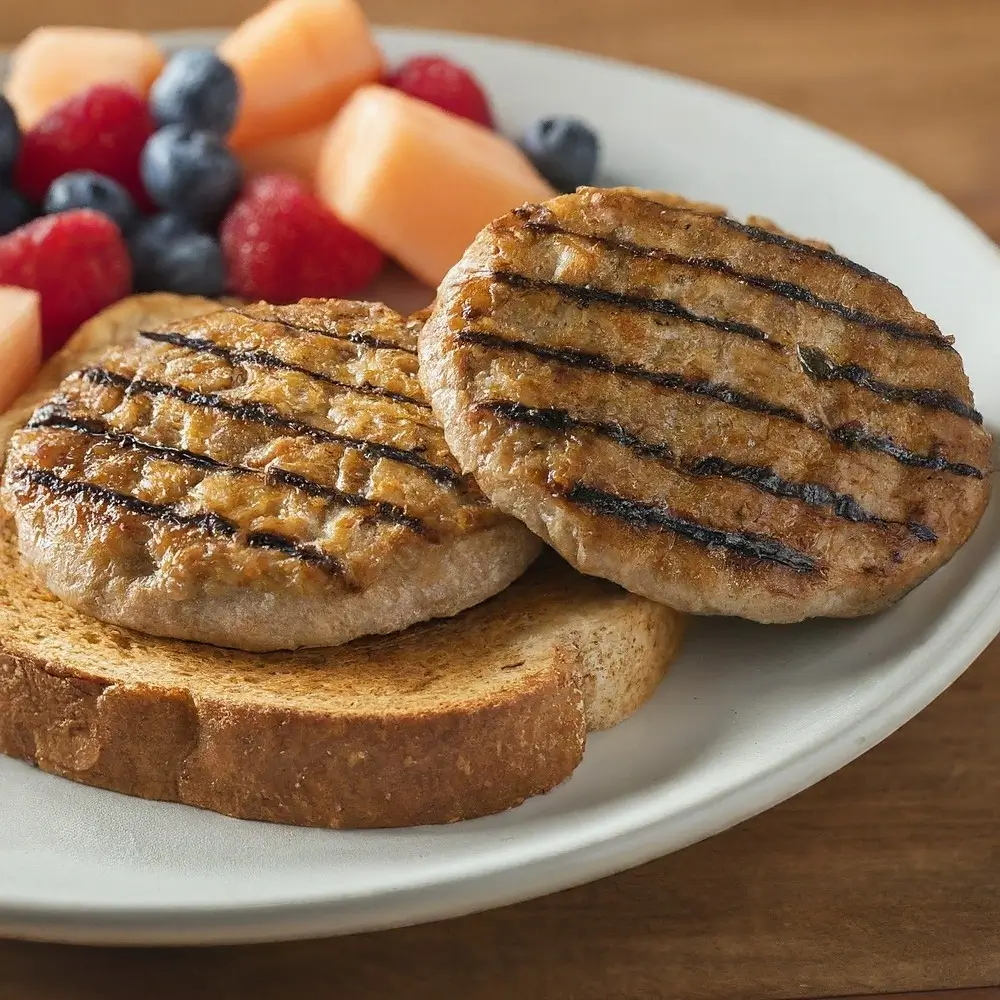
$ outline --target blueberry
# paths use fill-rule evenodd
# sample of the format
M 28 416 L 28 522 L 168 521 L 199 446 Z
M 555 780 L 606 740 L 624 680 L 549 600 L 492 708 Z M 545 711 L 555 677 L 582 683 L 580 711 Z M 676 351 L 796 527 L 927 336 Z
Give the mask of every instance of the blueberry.
M 142 180 L 146 190 L 155 203 L 163 209 L 183 216 L 201 225 L 210 226 L 219 220 L 240 191 L 243 177 L 239 163 L 218 137 L 208 132 L 189 129 L 182 125 L 174 124 L 163 127 L 148 140 L 141 154 L 140 168 Z
M 35 216 L 35 212 L 31 204 L 15 190 L 5 187 L 0 187 L 0 235 L 4 235 L 25 224 Z
M 140 292 L 159 291 L 216 297 L 222 294 L 225 288 L 225 270 L 222 252 L 218 241 L 209 235 L 198 231 L 185 219 L 176 215 L 162 214 L 142 220 L 128 243 L 133 261 L 135 289 Z
M 143 218 L 136 228 L 130 240 L 130 244 L 137 245 L 149 244 L 154 246 L 177 237 L 194 233 L 199 231 L 190 221 L 178 215 L 167 213 L 161 213 Z
M 210 49 L 183 49 L 173 56 L 152 86 L 149 99 L 151 112 L 159 125 L 179 124 L 225 137 L 234 125 L 238 107 L 240 88 L 234 71 Z
M 199 230 L 188 220 L 168 212 L 143 218 L 127 240 L 134 267 L 137 290 L 144 291 L 153 290 L 143 276 L 154 272 L 156 260 L 163 246 L 184 237 L 197 234 Z
M 6 98 L 0 95 L 0 175 L 6 177 L 13 167 L 20 149 L 21 141 L 21 134 L 14 110 Z
M 579 186 L 592 183 L 596 172 L 600 146 L 596 133 L 584 122 L 568 116 L 556 116 L 537 120 L 526 129 L 521 142 L 522 147 L 540 173 L 559 191 L 573 191 Z
M 131 196 L 117 181 L 93 171 L 81 170 L 64 174 L 52 182 L 44 198 L 43 207 L 45 214 L 55 214 L 74 209 L 91 209 L 101 212 L 111 218 L 123 233 L 131 230 L 138 218 L 138 210 Z

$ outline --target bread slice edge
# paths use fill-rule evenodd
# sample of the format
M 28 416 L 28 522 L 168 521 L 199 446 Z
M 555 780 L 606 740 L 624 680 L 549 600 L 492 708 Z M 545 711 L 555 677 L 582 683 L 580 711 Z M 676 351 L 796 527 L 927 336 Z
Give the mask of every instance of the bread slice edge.
M 307 711 L 255 697 L 195 694 L 189 688 L 157 682 L 155 665 L 146 680 L 111 680 L 74 667 L 71 648 L 65 658 L 40 659 L 11 636 L 0 634 L 0 752 L 78 782 L 139 797 L 188 804 L 240 818 L 328 828 L 400 827 L 451 822 L 500 812 L 567 780 L 581 760 L 588 730 L 606 728 L 626 718 L 652 694 L 680 646 L 683 618 L 670 610 L 639 598 L 613 604 L 591 624 L 575 622 L 524 647 L 526 661 L 497 668 L 516 672 L 519 680 L 500 695 L 465 705 L 390 715 L 341 711 L 332 703 Z M 198 647 L 190 643 L 192 671 L 198 669 Z

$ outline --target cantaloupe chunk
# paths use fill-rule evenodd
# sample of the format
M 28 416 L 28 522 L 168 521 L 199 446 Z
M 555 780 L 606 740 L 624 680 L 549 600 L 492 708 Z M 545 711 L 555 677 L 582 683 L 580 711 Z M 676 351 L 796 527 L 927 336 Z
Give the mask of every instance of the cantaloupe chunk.
M 329 122 L 318 127 L 284 138 L 277 139 L 242 150 L 239 154 L 246 176 L 274 173 L 291 174 L 310 187 L 314 186 L 319 158 L 329 127 Z
M 35 291 L 3 285 L 0 289 L 0 414 L 4 411 L 25 391 L 40 369 L 42 358 L 41 318 L 40 295 Z
M 372 85 L 358 90 L 332 124 L 325 141 L 317 172 L 317 192 L 339 217 L 397 259 L 410 273 L 435 286 L 485 225 L 526 201 L 545 200 L 554 194 L 517 146 L 497 133 L 384 86 Z
M 350 95 L 360 85 L 378 79 L 383 61 L 357 0 L 276 0 L 246 21 L 221 43 L 218 54 L 234 68 L 242 87 L 239 117 L 229 140 L 233 148 L 243 148 L 307 130 L 330 120 Z
M 16 112 L 22 128 L 30 128 L 55 104 L 97 83 L 123 83 L 145 94 L 164 66 L 164 57 L 152 39 L 138 32 L 90 27 L 44 27 L 36 30 L 26 37 L 11 56 L 10 73 L 5 91 Z

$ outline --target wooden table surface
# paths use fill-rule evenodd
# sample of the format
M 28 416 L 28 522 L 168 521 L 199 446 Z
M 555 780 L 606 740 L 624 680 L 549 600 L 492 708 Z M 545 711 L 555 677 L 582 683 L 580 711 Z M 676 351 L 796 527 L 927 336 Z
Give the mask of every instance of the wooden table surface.
M 83 998 L 267 997 L 426 998 L 597 1000 L 672 998 L 788 998 L 970 988 L 955 1000 L 995 999 L 1000 978 L 1000 639 L 951 690 L 905 728 L 855 763 L 793 800 L 716 838 L 628 873 L 526 904 L 446 923 L 333 940 L 236 948 L 122 951 L 0 942 L 0 1000 Z M 497 0 L 367 0 L 373 20 L 494 33 L 586 49 L 680 72 L 751 94 L 814 119 L 894 159 L 954 201 L 995 238 L 1000 238 L 1000 0 Z M 257 0 L 2 0 L 0 40 L 14 41 L 36 23 L 53 22 L 166 27 L 229 24 L 257 6 Z

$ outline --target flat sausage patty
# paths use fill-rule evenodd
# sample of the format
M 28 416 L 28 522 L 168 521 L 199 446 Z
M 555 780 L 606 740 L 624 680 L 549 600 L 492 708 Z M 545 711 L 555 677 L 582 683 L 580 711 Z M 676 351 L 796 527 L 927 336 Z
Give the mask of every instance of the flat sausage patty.
M 867 614 L 890 604 L 944 563 L 971 534 L 987 503 L 991 438 L 982 426 L 959 355 L 938 328 L 885 279 L 822 245 L 794 240 L 763 220 L 743 225 L 714 208 L 633 189 L 584 190 L 516 210 L 485 229 L 442 285 L 435 310 L 420 333 L 420 377 L 454 455 L 498 507 L 520 519 L 582 571 L 611 579 L 638 593 L 689 612 L 738 615 L 766 622 Z
M 385 306 L 362 303 L 306 301 L 294 306 L 233 308 L 139 333 L 136 340 L 67 378 L 13 438 L 3 480 L 3 501 L 15 518 L 21 554 L 57 596 L 96 618 L 155 634 L 253 650 L 338 644 L 364 634 L 390 632 L 433 617 L 452 615 L 496 593 L 522 573 L 541 547 L 523 525 L 499 513 L 456 465 L 417 380 L 416 332 L 420 322 L 409 323 Z

